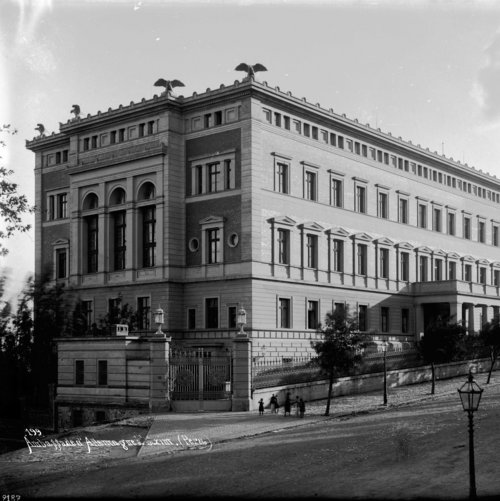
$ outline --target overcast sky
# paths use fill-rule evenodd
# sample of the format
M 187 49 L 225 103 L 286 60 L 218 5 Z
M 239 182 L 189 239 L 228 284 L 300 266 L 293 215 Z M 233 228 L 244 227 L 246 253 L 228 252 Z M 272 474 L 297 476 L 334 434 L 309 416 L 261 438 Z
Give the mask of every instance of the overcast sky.
M 44 123 L 47 133 L 58 131 L 59 123 L 70 119 L 72 104 L 80 104 L 83 116 L 161 93 L 153 84 L 158 78 L 179 79 L 187 86 L 178 92 L 186 96 L 241 79 L 245 74 L 233 70 L 240 62 L 264 64 L 269 70 L 257 77 L 294 95 L 376 127 L 473 166 L 500 177 L 500 4 L 493 1 L 390 1 L 378 0 L 306 1 L 225 1 L 77 0 L 4 0 L 0 9 L 0 123 L 12 123 L 20 132 L 10 140 L 2 162 L 15 170 L 20 189 L 34 201 L 34 155 L 25 149 L 24 142 L 36 136 L 36 123 Z M 12 269 L 11 288 L 21 287 L 26 274 L 34 268 L 34 232 L 10 241 L 11 253 L 0 265 Z

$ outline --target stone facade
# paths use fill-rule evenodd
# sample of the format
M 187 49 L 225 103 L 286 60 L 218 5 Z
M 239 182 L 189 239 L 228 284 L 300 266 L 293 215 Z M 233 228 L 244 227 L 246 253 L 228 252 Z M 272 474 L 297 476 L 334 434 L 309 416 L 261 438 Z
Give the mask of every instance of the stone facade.
M 320 107 L 254 80 L 246 80 L 188 97 L 165 95 L 61 123 L 59 133 L 30 140 L 26 146 L 35 153 L 36 203 L 41 208 L 36 217 L 36 272 L 51 266 L 54 280 L 64 281 L 76 289 L 86 305 L 89 326 L 107 313 L 114 299 L 142 311 L 142 330 L 154 330 L 151 313 L 160 304 L 167 314 L 164 329 L 177 341 L 214 350 L 229 349 L 236 334 L 235 313 L 242 304 L 246 310 L 254 357 L 290 357 L 311 354 L 310 342 L 326 313 L 345 306 L 358 315 L 363 332 L 388 338 L 393 342 L 410 343 L 418 339 L 427 322 L 439 315 L 464 321 L 473 332 L 500 310 L 500 181 L 493 176 Z

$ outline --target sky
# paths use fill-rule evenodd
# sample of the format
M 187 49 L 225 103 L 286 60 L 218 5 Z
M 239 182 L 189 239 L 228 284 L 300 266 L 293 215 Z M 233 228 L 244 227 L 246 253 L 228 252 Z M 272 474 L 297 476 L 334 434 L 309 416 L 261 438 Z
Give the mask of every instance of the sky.
M 162 92 L 152 84 L 159 78 L 180 80 L 186 85 L 177 93 L 186 96 L 233 83 L 246 75 L 233 69 L 241 62 L 263 64 L 269 71 L 256 74 L 257 78 L 292 94 L 382 130 L 500 177 L 500 2 L 484 0 L 401 1 L 393 0 L 254 1 L 128 0 L 3 0 L 0 10 L 0 124 L 11 123 L 19 132 L 8 139 L 7 148 L 0 152 L 2 165 L 12 168 L 18 187 L 34 204 L 34 154 L 25 149 L 25 141 L 39 134 L 33 129 L 41 122 L 49 134 L 70 118 L 73 104 L 79 104 L 83 116 L 141 100 Z M 8 294 L 15 294 L 22 286 L 27 275 L 34 270 L 34 231 L 9 240 L 10 255 L 0 259 L 0 272 L 9 275 Z M 25 222 L 34 223 L 32 215 Z

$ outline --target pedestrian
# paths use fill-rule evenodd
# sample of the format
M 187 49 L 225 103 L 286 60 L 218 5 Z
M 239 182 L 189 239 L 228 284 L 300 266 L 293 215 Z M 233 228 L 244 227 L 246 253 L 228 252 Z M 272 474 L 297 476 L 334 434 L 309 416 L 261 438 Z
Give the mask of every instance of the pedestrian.
M 301 397 L 299 404 L 300 414 L 300 418 L 302 418 L 304 417 L 305 409 L 305 403 Z
M 273 393 L 272 396 L 270 400 L 270 410 L 272 414 L 276 412 L 277 400 L 276 396 Z
M 259 402 L 259 415 L 263 415 L 264 413 L 264 402 L 262 398 L 261 398 Z
M 285 418 L 286 416 L 291 414 L 291 404 L 290 393 L 287 393 L 284 405 L 284 414 Z
M 300 402 L 299 396 L 296 396 L 296 399 L 294 404 L 295 406 L 295 411 L 296 417 L 299 417 L 300 410 L 299 406 Z

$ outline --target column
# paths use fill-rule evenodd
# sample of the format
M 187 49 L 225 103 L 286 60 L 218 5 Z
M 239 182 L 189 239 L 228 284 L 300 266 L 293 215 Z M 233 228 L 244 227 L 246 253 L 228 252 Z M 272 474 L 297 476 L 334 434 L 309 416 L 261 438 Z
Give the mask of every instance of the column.
M 415 304 L 415 327 L 416 341 L 420 341 L 424 333 L 424 316 L 423 307 L 421 304 L 417 304 L 416 306 Z
M 252 366 L 251 361 L 252 341 L 247 337 L 236 337 L 233 341 L 233 365 L 232 396 L 232 411 L 246 411 L 250 410 L 251 391 L 251 374 Z
M 462 303 L 458 302 L 451 302 L 449 303 L 450 309 L 450 322 L 453 323 L 462 323 L 463 325 L 462 319 L 463 321 L 462 315 L 463 311 L 462 310 Z

